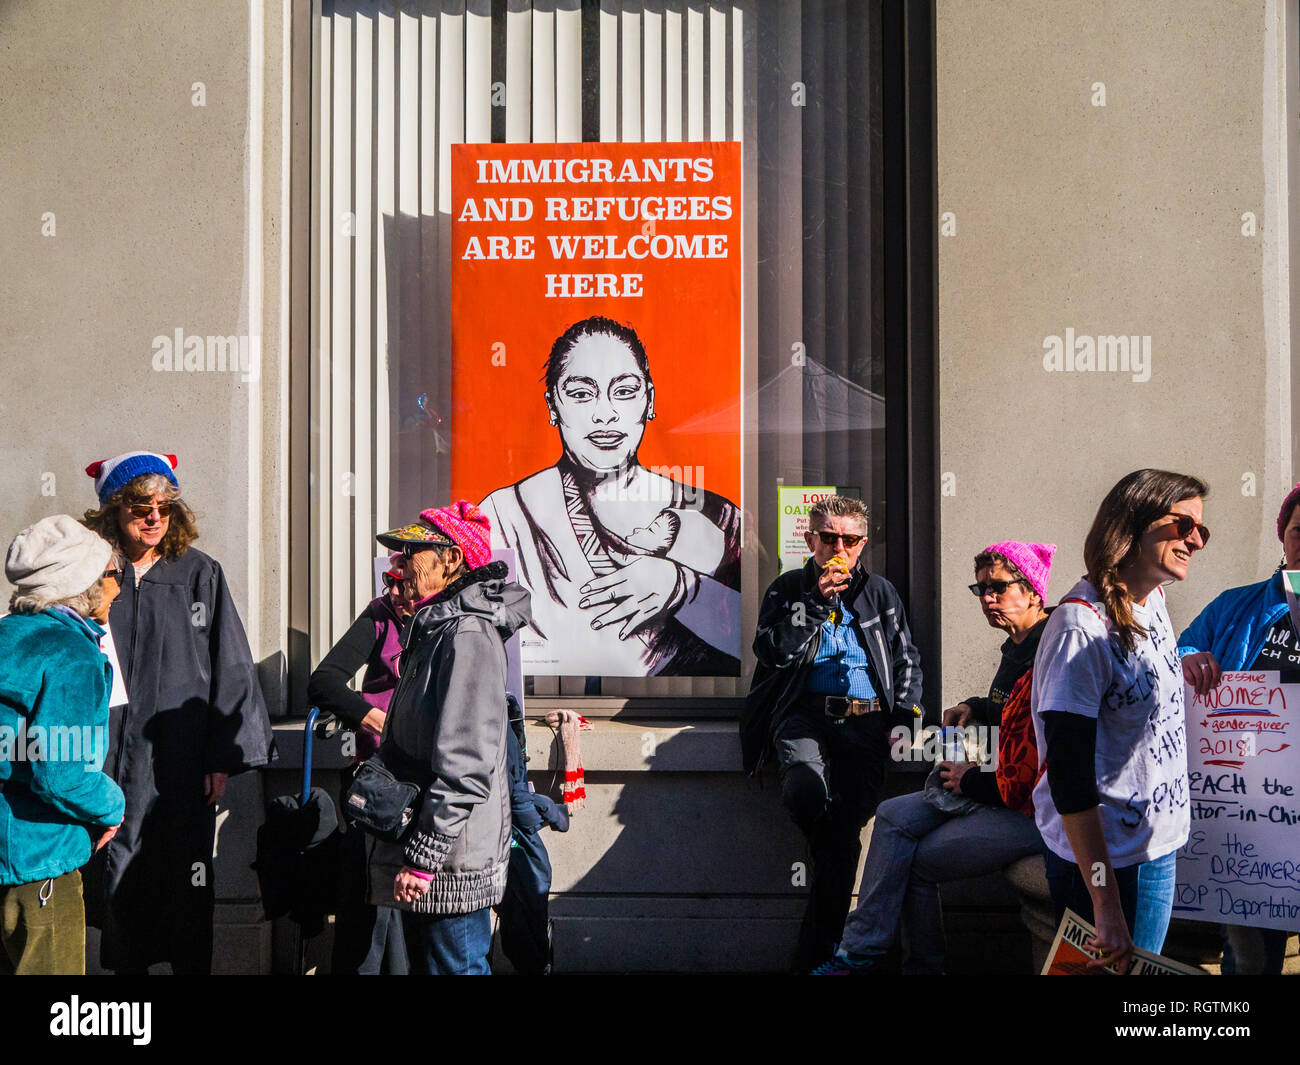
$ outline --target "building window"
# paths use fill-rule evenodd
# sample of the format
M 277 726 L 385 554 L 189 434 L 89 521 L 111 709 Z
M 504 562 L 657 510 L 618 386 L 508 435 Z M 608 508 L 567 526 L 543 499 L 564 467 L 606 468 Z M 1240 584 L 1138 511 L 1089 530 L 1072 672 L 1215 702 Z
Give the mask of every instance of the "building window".
M 592 696 L 592 713 L 613 712 L 627 699 L 648 714 L 689 696 L 694 712 L 732 713 L 753 669 L 749 653 L 758 599 L 779 566 L 779 487 L 831 485 L 861 495 L 873 513 L 868 564 L 906 588 L 927 563 L 911 542 L 914 500 L 933 488 L 910 459 L 913 438 L 927 433 L 928 402 L 909 372 L 909 282 L 906 172 L 900 161 L 906 118 L 901 0 L 867 2 L 647 0 L 346 4 L 324 1 L 315 20 L 313 156 L 313 356 L 309 391 L 311 656 L 316 662 L 372 596 L 374 533 L 448 500 L 456 428 L 451 407 L 450 146 L 458 142 L 739 140 L 743 168 L 742 472 L 742 671 L 740 677 L 535 677 L 534 698 Z

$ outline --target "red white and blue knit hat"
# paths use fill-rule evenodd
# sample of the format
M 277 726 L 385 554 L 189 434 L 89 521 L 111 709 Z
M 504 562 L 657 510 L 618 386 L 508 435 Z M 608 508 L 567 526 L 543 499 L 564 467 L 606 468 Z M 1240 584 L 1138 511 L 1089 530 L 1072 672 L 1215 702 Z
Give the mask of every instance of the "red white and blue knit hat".
M 136 478 L 148 474 L 158 474 L 164 476 L 175 486 L 179 488 L 179 484 L 173 472 L 177 465 L 177 456 L 143 451 L 135 451 L 122 454 L 110 459 L 93 462 L 85 468 L 86 474 L 94 479 L 94 485 L 100 504 L 104 505 L 113 494 Z

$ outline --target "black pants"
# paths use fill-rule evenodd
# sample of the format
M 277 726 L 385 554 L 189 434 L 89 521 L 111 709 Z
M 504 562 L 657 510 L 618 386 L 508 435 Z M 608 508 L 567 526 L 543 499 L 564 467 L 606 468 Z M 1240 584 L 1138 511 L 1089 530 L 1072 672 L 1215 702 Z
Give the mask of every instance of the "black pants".
M 552 870 L 547 849 L 538 830 L 527 831 L 513 828 L 505 896 L 497 907 L 501 949 L 517 973 L 524 975 L 545 975 L 550 972 L 552 948 L 549 912 L 549 892 L 552 880 Z
M 397 910 L 367 904 L 369 839 L 364 831 L 356 826 L 347 829 L 339 843 L 338 881 L 335 932 L 330 971 L 336 975 L 407 975 L 409 968 L 399 914 Z
M 880 712 L 840 721 L 803 712 L 790 715 L 776 731 L 775 748 L 780 768 L 783 802 L 809 843 L 811 863 L 808 904 L 802 924 L 794 964 L 795 972 L 805 972 L 828 959 L 840 938 L 849 907 L 861 850 L 861 831 L 873 815 L 882 795 L 888 764 L 888 716 Z
M 1058 928 L 1067 908 L 1072 910 L 1085 920 L 1095 925 L 1093 905 L 1087 882 L 1078 865 L 1057 855 L 1044 844 L 1045 866 L 1055 923 Z M 1138 882 L 1140 863 L 1113 870 L 1123 915 L 1131 935 L 1136 925 L 1138 905 Z

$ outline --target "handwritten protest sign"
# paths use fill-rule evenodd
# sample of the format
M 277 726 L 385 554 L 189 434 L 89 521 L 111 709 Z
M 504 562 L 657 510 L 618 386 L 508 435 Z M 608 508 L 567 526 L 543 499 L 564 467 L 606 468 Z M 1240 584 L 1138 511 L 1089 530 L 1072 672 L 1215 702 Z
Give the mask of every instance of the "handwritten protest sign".
M 1300 683 L 1290 683 L 1291 672 L 1224 672 L 1219 686 L 1202 697 L 1187 688 L 1186 701 L 1191 832 L 1188 844 L 1179 852 L 1174 915 L 1195 920 L 1283 929 L 1300 927 L 1300 751 L 1296 741 L 1300 711 Z
M 1095 934 L 1095 928 L 1067 907 L 1040 975 L 1118 975 L 1112 968 L 1101 969 L 1090 966 L 1095 956 L 1084 945 L 1085 941 Z M 1162 956 L 1134 948 L 1132 965 L 1125 975 L 1206 975 L 1203 970 L 1185 965 Z

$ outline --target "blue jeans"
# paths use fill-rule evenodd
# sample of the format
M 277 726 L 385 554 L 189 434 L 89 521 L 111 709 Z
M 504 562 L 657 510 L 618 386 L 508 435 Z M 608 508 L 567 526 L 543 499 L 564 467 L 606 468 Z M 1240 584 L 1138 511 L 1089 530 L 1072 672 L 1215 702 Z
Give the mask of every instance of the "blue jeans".
M 488 957 L 491 946 L 491 909 L 486 907 L 466 914 L 430 915 L 402 911 L 401 916 L 411 975 L 490 975 Z
M 877 809 L 859 893 L 858 905 L 845 921 L 840 950 L 860 956 L 883 956 L 890 949 L 901 922 L 905 951 L 904 971 L 910 974 L 942 974 L 945 945 L 938 883 L 993 872 L 1040 850 L 1041 840 L 1032 818 L 1002 807 L 982 806 L 965 815 L 940 812 L 918 792 L 886 800 Z
M 1141 864 L 1138 873 L 1136 917 L 1132 934 L 1134 944 L 1137 948 L 1157 954 L 1162 952 L 1170 923 L 1175 892 L 1175 879 L 1177 851 Z

